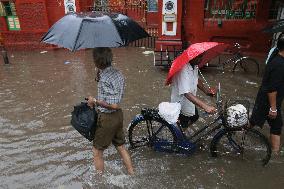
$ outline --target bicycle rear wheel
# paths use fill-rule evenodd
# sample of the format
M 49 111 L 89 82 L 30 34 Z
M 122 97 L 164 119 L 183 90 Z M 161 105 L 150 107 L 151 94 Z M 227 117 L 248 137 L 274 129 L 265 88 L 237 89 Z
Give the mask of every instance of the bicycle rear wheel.
M 238 131 L 232 131 L 222 130 L 217 133 L 213 139 L 211 143 L 210 150 L 212 156 L 215 157 L 231 158 L 232 157 L 240 157 L 244 160 L 249 162 L 254 163 L 260 164 L 264 166 L 269 162 L 271 155 L 271 148 L 269 143 L 266 137 L 258 131 L 253 129 Z
M 260 71 L 259 64 L 255 59 L 248 57 L 243 57 L 242 59 L 238 60 L 238 62 L 234 65 L 233 69 L 234 73 L 235 71 L 239 71 L 240 69 L 244 71 L 247 74 L 253 75 L 257 75 L 258 77 L 259 73 L 259 69 Z
M 169 145 L 168 146 L 169 149 L 173 149 L 175 144 L 176 144 L 176 137 L 174 133 L 170 128 L 167 123 L 163 122 L 164 121 L 154 119 L 150 120 L 145 119 L 141 114 L 139 118 L 132 122 L 130 126 L 129 127 L 128 132 L 129 141 L 132 148 L 145 147 L 153 147 L 155 143 L 160 142 L 164 142 Z

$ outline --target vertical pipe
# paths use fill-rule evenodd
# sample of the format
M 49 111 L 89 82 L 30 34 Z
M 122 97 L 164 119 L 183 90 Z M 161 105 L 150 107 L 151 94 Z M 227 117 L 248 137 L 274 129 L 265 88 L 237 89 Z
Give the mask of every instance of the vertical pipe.
M 9 59 L 7 53 L 7 51 L 4 51 L 3 54 L 4 63 L 7 64 L 9 64 Z
M 161 48 L 160 55 L 160 61 L 161 63 L 159 64 L 163 64 L 162 49 Z
M 9 60 L 7 52 L 4 46 L 2 45 L 0 45 L 1 52 L 2 54 L 3 60 L 5 64 L 9 64 Z
M 9 64 L 9 60 L 8 55 L 6 49 L 4 45 L 4 39 L 2 35 L 1 34 L 0 32 L 0 50 L 5 64 Z
M 156 64 L 155 55 L 155 51 L 154 51 L 153 55 L 154 61 L 153 59 L 154 63 L 154 67 Z

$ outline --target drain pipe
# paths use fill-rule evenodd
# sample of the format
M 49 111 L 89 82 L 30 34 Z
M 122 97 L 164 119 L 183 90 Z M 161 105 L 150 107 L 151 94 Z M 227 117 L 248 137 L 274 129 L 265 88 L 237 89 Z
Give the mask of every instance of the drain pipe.
M 1 44 L 0 46 L 3 59 L 5 64 L 9 64 L 10 62 L 9 61 L 8 54 L 4 46 Z

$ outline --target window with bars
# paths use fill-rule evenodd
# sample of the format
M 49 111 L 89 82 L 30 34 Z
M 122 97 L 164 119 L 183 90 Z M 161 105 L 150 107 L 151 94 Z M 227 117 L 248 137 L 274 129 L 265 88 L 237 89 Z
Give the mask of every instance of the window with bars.
M 14 16 L 18 15 L 16 13 L 15 3 L 13 2 L 6 1 L 8 2 L 0 2 L 0 16 Z
M 258 0 L 206 0 L 205 3 L 205 18 L 209 18 L 228 19 L 255 19 L 256 12 L 258 3 Z
M 157 12 L 158 10 L 158 0 L 147 0 L 147 8 L 148 12 Z
M 17 16 L 15 4 L 14 2 L 6 1 L 2 2 L 0 2 L 0 16 L 1 16 L 6 18 L 7 26 L 8 26 L 9 30 L 20 30 L 20 25 L 19 18 Z
M 283 8 L 284 10 L 284 2 L 281 0 L 272 0 L 272 1 L 269 12 L 269 18 L 270 20 L 274 20 L 278 19 L 279 15 L 280 15 L 280 10 L 281 12 Z
M 0 1 L 0 16 L 6 16 L 6 12 L 5 8 L 2 1 L 1 3 Z

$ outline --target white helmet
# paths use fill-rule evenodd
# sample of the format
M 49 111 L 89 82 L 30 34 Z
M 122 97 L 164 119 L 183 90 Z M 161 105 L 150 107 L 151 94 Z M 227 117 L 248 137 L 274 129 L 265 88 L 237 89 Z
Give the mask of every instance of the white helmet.
M 240 127 L 246 125 L 248 122 L 248 116 L 247 109 L 241 104 L 238 104 L 231 106 L 228 108 L 227 109 L 227 122 L 230 127 Z

